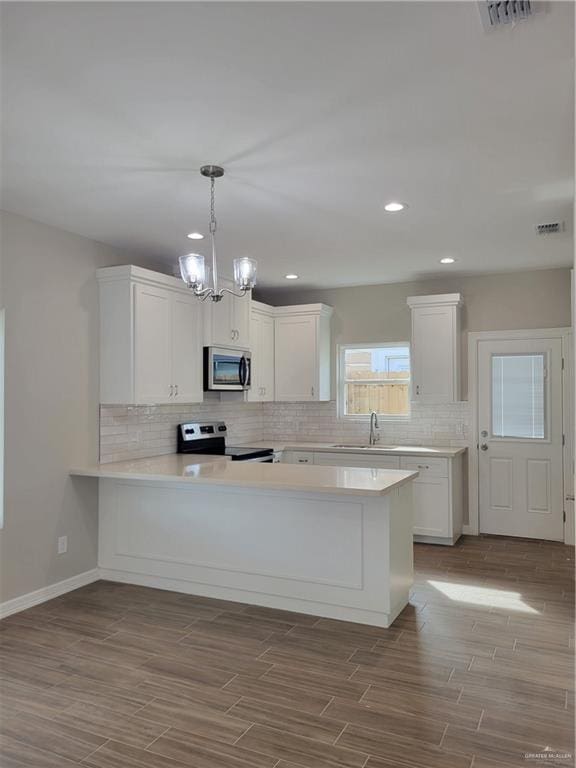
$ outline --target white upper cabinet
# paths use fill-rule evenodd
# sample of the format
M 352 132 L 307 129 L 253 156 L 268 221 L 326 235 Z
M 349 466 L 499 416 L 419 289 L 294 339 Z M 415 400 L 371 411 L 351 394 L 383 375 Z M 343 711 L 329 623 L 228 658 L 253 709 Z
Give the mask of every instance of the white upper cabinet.
M 221 301 L 217 302 L 208 299 L 203 303 L 204 317 L 204 346 L 218 346 L 250 349 L 250 317 L 251 297 L 250 293 L 243 297 L 239 297 L 226 293 Z M 225 279 L 219 279 L 220 287 L 237 290 L 233 282 Z
M 250 332 L 250 346 L 252 357 L 252 377 L 251 388 L 248 392 L 248 400 L 252 402 L 265 402 L 274 400 L 274 359 L 275 355 L 274 324 L 274 308 L 252 300 L 251 305 Z
M 169 290 L 146 285 L 134 284 L 134 401 L 140 403 L 163 403 L 170 402 L 173 389 L 171 364 L 172 360 L 171 340 L 172 322 L 172 294 Z
M 172 379 L 174 383 L 173 401 L 186 403 L 203 402 L 203 358 L 202 349 L 203 337 L 202 308 L 198 299 L 194 296 L 177 294 L 172 299 Z
M 412 366 L 412 401 L 428 404 L 452 402 L 460 400 L 460 308 L 462 304 L 460 294 L 433 295 L 408 297 L 407 302 L 412 312 L 412 337 L 411 344 Z
M 321 304 L 280 307 L 275 308 L 275 401 L 321 401 L 330 400 L 330 324 L 332 308 Z
M 203 402 L 202 376 L 202 305 L 177 279 L 133 266 L 98 269 L 100 304 L 100 401 L 104 404 L 150 404 Z

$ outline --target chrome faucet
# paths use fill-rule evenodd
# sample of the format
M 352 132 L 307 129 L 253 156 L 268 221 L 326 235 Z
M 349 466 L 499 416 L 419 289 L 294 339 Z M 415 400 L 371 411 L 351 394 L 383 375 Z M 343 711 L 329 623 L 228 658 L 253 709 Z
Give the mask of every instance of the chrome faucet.
M 379 429 L 379 425 L 377 413 L 373 410 L 370 415 L 370 425 L 369 444 L 372 446 L 376 444 L 380 438 L 379 434 L 374 430 Z

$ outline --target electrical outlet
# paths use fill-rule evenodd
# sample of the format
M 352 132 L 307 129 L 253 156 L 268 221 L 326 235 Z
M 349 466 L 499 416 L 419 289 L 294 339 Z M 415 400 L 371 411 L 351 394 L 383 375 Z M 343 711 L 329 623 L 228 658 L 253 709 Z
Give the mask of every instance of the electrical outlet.
M 58 538 L 57 549 L 58 555 L 63 554 L 67 552 L 68 546 L 68 540 L 67 536 L 62 536 Z

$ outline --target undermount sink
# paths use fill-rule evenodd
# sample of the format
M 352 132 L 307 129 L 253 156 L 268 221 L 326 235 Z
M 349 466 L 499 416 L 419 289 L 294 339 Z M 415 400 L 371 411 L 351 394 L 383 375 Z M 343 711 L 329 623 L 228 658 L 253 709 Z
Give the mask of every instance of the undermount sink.
M 369 445 L 347 444 L 336 444 L 331 447 L 338 448 L 342 448 L 365 449 L 377 449 L 388 450 L 395 449 L 397 446 L 374 444 L 376 445 Z

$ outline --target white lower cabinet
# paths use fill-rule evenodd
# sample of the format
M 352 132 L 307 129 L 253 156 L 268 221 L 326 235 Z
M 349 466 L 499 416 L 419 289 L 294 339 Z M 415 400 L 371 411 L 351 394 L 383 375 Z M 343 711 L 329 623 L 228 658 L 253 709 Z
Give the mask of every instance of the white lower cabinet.
M 281 459 L 282 463 L 295 464 L 315 464 L 315 455 L 313 452 L 301 451 L 294 451 L 286 450 L 282 452 L 282 457 Z
M 463 464 L 461 455 L 448 458 L 421 458 L 410 455 L 383 455 L 367 454 L 359 451 L 347 453 L 341 452 L 303 451 L 285 450 L 281 461 L 288 463 L 312 464 L 322 466 L 343 466 L 385 469 L 400 469 L 418 471 L 419 475 L 413 483 L 413 528 L 414 540 L 418 541 L 450 545 L 454 544 L 462 533 L 463 509 Z

